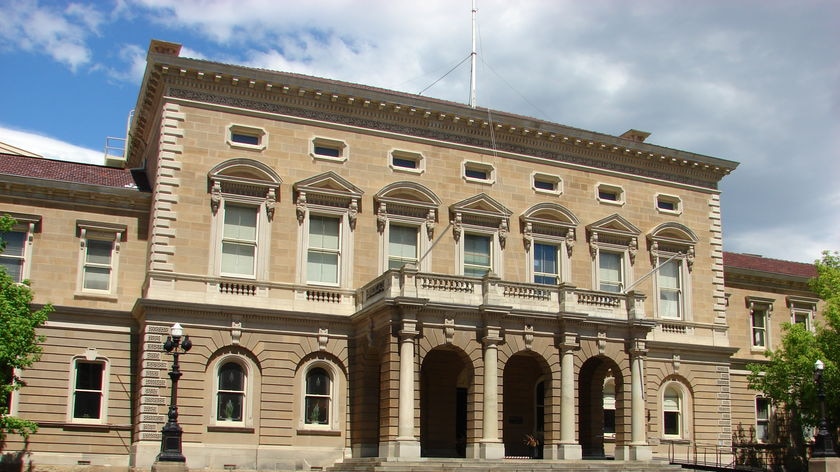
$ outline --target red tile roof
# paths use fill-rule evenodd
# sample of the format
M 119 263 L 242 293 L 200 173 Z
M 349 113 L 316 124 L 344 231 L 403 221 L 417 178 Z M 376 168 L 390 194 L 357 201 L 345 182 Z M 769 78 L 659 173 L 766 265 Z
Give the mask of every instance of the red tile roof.
M 807 278 L 812 278 L 817 276 L 817 271 L 813 264 L 802 263 L 762 257 L 763 256 L 728 252 L 724 252 L 723 256 L 723 260 L 725 268 L 731 268 L 744 269 L 763 272 L 773 274 Z
M 122 188 L 132 188 L 137 186 L 131 171 L 127 169 L 112 168 L 98 165 L 86 164 L 10 154 L 0 153 L 0 174 L 34 178 L 48 180 Z

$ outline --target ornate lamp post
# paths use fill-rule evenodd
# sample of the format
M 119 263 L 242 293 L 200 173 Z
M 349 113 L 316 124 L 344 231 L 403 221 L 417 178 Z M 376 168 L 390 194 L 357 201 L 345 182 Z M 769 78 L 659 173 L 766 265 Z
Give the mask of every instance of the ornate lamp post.
M 823 383 L 823 374 L 825 366 L 821 360 L 817 360 L 815 363 L 814 377 L 817 388 L 817 394 L 820 405 L 820 416 L 818 430 L 812 452 L 812 457 L 836 457 L 832 439 L 828 428 L 825 411 L 825 395 Z
M 170 330 L 170 334 L 164 344 L 164 349 L 173 355 L 173 364 L 169 375 L 172 382 L 170 404 L 167 422 L 162 429 L 161 449 L 156 461 L 169 462 L 187 462 L 182 452 L 182 429 L 177 421 L 178 416 L 177 399 L 177 386 L 182 373 L 179 369 L 179 354 L 188 352 L 193 345 L 188 336 L 183 335 L 183 329 L 179 323 L 175 323 Z

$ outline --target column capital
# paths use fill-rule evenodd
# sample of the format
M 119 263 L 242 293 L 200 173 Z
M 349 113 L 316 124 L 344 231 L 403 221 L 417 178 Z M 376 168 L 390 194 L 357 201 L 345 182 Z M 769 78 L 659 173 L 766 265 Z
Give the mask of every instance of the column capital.
M 557 347 L 563 352 L 570 351 L 578 350 L 580 347 L 580 345 L 577 333 L 564 332 L 559 335 Z
M 646 347 L 646 340 L 642 339 L 632 339 L 628 341 L 628 347 L 627 352 L 632 356 L 644 357 L 648 354 L 648 350 Z
M 413 339 L 419 335 L 419 331 L 417 331 L 417 320 L 403 320 L 402 325 L 402 329 L 399 330 L 398 333 L 401 340 L 409 340 Z
M 501 336 L 501 328 L 496 326 L 489 326 L 485 328 L 485 335 L 482 339 L 483 344 L 486 346 L 494 346 L 500 343 L 503 339 Z

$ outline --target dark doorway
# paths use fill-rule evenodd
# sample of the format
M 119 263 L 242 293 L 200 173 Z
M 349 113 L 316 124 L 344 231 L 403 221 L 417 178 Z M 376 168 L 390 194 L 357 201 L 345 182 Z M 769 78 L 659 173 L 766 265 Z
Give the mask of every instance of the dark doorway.
M 605 450 L 605 441 L 610 441 L 611 448 L 623 431 L 623 404 L 621 392 L 622 382 L 617 365 L 611 359 L 599 356 L 588 359 L 581 368 L 579 375 L 579 410 L 578 414 L 580 441 L 584 458 L 602 459 L 607 457 Z
M 506 457 L 540 457 L 544 440 L 546 384 L 543 380 L 544 373 L 538 358 L 532 354 L 520 353 L 511 357 L 505 365 L 503 383 L 503 414 L 504 418 L 503 435 Z M 532 440 L 536 441 L 536 445 L 529 444 Z
M 426 355 L 421 368 L 421 456 L 426 457 L 447 457 L 452 458 L 465 457 L 468 433 L 469 389 L 470 370 L 458 351 L 442 348 L 431 351 Z

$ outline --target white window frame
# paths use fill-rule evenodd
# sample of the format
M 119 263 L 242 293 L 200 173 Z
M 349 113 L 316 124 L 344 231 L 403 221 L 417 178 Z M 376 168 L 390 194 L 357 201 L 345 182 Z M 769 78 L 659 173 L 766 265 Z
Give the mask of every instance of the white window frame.
M 595 185 L 595 197 L 598 202 L 604 204 L 620 206 L 624 205 L 626 201 L 626 195 L 622 186 L 605 183 L 599 183 Z M 615 200 L 600 197 L 602 192 L 607 193 L 613 193 L 617 196 Z
M 343 412 L 340 393 L 343 387 L 341 381 L 340 371 L 333 363 L 323 359 L 314 359 L 305 363 L 299 370 L 299 398 L 298 429 L 301 431 L 339 431 L 341 423 L 341 416 Z M 328 419 L 327 424 L 308 423 L 306 418 L 307 378 L 310 372 L 318 368 L 323 369 L 327 374 L 330 380 L 330 389 L 328 397 L 329 404 Z
M 682 200 L 679 196 L 659 193 L 655 195 L 654 205 L 657 211 L 658 212 L 671 215 L 678 215 L 682 214 L 683 210 Z M 675 209 L 666 209 L 660 207 L 660 202 L 669 203 L 673 205 Z
M 458 275 L 465 276 L 464 268 L 465 260 L 465 234 L 479 235 L 490 238 L 490 273 L 498 277 L 504 277 L 504 264 L 503 251 L 506 245 L 510 224 L 510 216 L 512 212 L 497 201 L 482 193 L 451 205 L 449 209 L 453 237 L 455 241 L 455 262 Z
M 629 287 L 628 276 L 628 271 L 629 261 L 625 249 L 621 248 L 599 247 L 596 259 L 596 277 L 595 290 L 609 293 L 622 294 L 628 285 Z M 618 291 L 605 290 L 601 287 L 605 284 L 612 285 L 616 281 L 607 281 L 602 273 L 601 264 L 601 259 L 606 254 L 617 256 L 620 264 L 618 286 Z
M 773 310 L 774 299 L 758 297 L 747 297 L 746 302 L 749 313 L 749 323 L 750 347 L 753 352 L 763 352 L 771 347 L 771 336 L 770 323 Z M 756 326 L 755 322 L 756 316 L 761 313 L 762 314 L 763 326 Z M 759 332 L 763 334 L 763 344 L 758 344 L 756 334 Z
M 673 222 L 668 222 L 655 227 L 647 236 L 651 266 L 656 272 L 653 278 L 654 292 L 654 312 L 656 318 L 672 321 L 693 321 L 693 264 L 695 256 L 695 247 L 699 240 L 695 233 L 687 227 L 681 224 Z M 679 317 L 665 316 L 661 301 L 661 292 L 666 289 L 662 284 L 662 270 L 659 266 L 670 259 L 671 263 L 678 264 L 678 307 Z
M 125 225 L 84 221 L 79 220 L 76 225 L 80 242 L 77 277 L 77 294 L 110 296 L 116 294 L 118 289 L 117 285 L 119 272 L 119 256 L 122 243 L 125 239 L 127 229 Z M 89 241 L 96 241 L 109 242 L 111 246 L 111 252 L 108 264 L 94 264 L 87 261 Z M 89 267 L 94 268 L 106 267 L 109 271 L 107 290 L 94 289 L 85 287 L 86 274 Z
M 478 161 L 464 160 L 461 166 L 461 172 L 463 180 L 467 182 L 477 183 L 487 185 L 493 185 L 496 181 L 496 172 L 495 168 L 492 164 Z M 487 178 L 483 179 L 466 175 L 468 171 L 477 171 L 486 173 Z
M 400 172 L 418 175 L 422 175 L 426 169 L 426 161 L 423 153 L 396 149 L 392 149 L 388 154 L 388 167 L 395 172 Z M 394 159 L 398 159 L 415 162 L 416 166 L 415 168 L 411 168 L 395 165 Z
M 423 252 L 421 246 L 423 241 L 421 226 L 415 223 L 398 221 L 389 219 L 387 223 L 383 237 L 386 246 L 385 255 L 385 269 L 399 269 L 400 267 L 391 268 L 391 263 L 392 259 L 404 262 L 400 266 L 411 265 L 419 268 L 419 266 Z M 391 250 L 392 246 L 391 241 L 391 236 L 395 227 L 400 228 L 408 228 L 414 231 L 415 235 L 415 257 L 408 259 L 393 255 Z
M 613 413 L 613 428 L 616 429 L 617 425 L 616 409 L 617 401 L 615 377 L 607 377 L 604 379 L 603 394 L 603 408 L 604 412 L 611 410 Z M 615 431 L 609 433 L 605 431 L 603 436 L 606 438 L 615 438 L 616 434 Z M 608 386 L 610 386 L 612 391 L 610 396 L 608 394 Z
M 677 316 L 667 316 L 661 303 L 663 291 L 673 290 L 672 288 L 663 286 L 662 281 L 662 269 L 664 269 L 664 265 L 658 270 L 654 280 L 656 297 L 654 301 L 657 317 L 661 319 L 672 320 L 690 320 L 692 317 L 690 313 L 691 301 L 691 272 L 688 270 L 686 260 L 682 257 L 676 257 L 667 262 L 670 264 L 677 264 L 677 269 L 678 287 L 676 288 L 677 298 Z M 657 257 L 657 267 L 664 263 L 670 256 L 664 254 Z
M 525 280 L 531 283 L 535 283 L 536 272 L 535 263 L 535 244 L 554 245 L 557 249 L 557 257 L 558 271 L 556 275 L 559 283 L 571 280 L 571 257 L 576 237 L 576 227 L 579 223 L 578 219 L 567 209 L 555 203 L 541 203 L 532 207 L 521 215 L 520 220 L 523 230 L 523 241 L 526 252 Z
M 683 439 L 684 424 L 685 420 L 684 415 L 685 408 L 684 393 L 682 389 L 675 386 L 673 382 L 665 385 L 663 389 L 661 405 L 662 407 L 662 437 L 670 439 Z M 676 413 L 676 421 L 677 433 L 670 433 L 666 431 L 666 416 L 666 415 Z M 669 392 L 676 392 L 676 397 L 677 405 L 676 409 L 669 409 L 666 405 L 666 400 L 669 396 Z
M 262 223 L 262 216 L 259 205 L 250 204 L 237 202 L 233 199 L 227 198 L 220 212 L 224 213 L 220 218 L 222 225 L 218 273 L 222 277 L 253 279 L 257 277 L 258 256 L 261 250 L 260 243 L 260 233 L 264 225 L 268 223 Z M 240 239 L 229 237 L 225 235 L 226 218 L 231 207 L 245 208 L 253 211 L 255 216 L 254 223 L 254 239 Z M 253 261 L 251 269 L 249 273 L 237 272 L 226 272 L 224 269 L 224 248 L 226 244 L 251 247 L 253 250 Z
M 815 317 L 819 300 L 820 299 L 806 297 L 788 296 L 786 299 L 786 304 L 791 312 L 791 324 L 797 323 L 797 317 L 804 317 L 806 329 L 812 332 L 815 332 Z
M 221 357 L 216 360 L 211 370 L 212 374 L 212 378 L 213 392 L 211 401 L 210 416 L 209 424 L 221 427 L 253 427 L 256 391 L 255 387 L 256 385 L 255 378 L 256 369 L 252 362 L 246 357 L 238 354 L 229 354 Z M 220 391 L 219 384 L 219 375 L 222 368 L 229 363 L 234 363 L 241 367 L 245 378 L 243 384 L 242 421 L 232 421 L 222 420 L 218 419 L 219 403 L 218 405 Z
M 6 251 L 0 252 L 0 258 L 11 259 L 17 261 L 21 261 L 20 274 L 20 279 L 15 282 L 21 282 L 30 279 L 33 253 L 34 234 L 40 230 L 41 217 L 36 215 L 28 215 L 13 213 L 0 212 L 0 214 L 7 214 L 17 222 L 10 232 L 19 233 L 23 234 L 22 243 L 22 253 L 19 255 L 9 255 Z
M 267 166 L 257 161 L 239 158 L 223 162 L 212 169 L 208 174 L 208 182 L 212 223 L 209 244 L 208 271 L 212 276 L 243 280 L 267 280 L 271 254 L 270 247 L 271 224 L 278 199 L 281 180 L 275 172 Z M 222 265 L 225 219 L 225 213 L 228 205 L 252 207 L 257 211 L 257 222 L 253 274 L 224 273 Z
M 539 194 L 559 196 L 563 194 L 563 181 L 561 177 L 556 175 L 539 172 L 532 172 L 530 181 L 532 190 Z M 546 182 L 552 184 L 554 188 L 552 189 L 545 189 L 537 187 L 537 182 L 539 181 Z
M 349 158 L 349 148 L 346 142 L 342 140 L 316 136 L 310 140 L 310 155 L 313 159 L 318 160 L 341 163 L 346 162 Z M 338 152 L 338 156 L 331 156 L 318 153 L 315 150 L 320 147 L 336 150 Z
M 227 128 L 226 142 L 231 148 L 248 150 L 261 151 L 266 150 L 268 143 L 268 133 L 264 128 L 230 123 Z M 256 144 L 251 144 L 234 141 L 233 136 L 237 134 L 256 137 L 259 142 Z
M 430 272 L 432 265 L 432 246 L 440 201 L 437 196 L 424 186 L 413 182 L 402 181 L 390 184 L 378 192 L 374 197 L 374 203 L 376 210 L 377 229 L 380 234 L 379 241 L 379 266 L 381 273 L 389 269 L 390 247 L 390 230 L 391 224 L 402 226 L 416 227 L 418 232 L 417 261 L 417 269 L 422 272 Z
M 109 385 L 110 373 L 110 363 L 108 359 L 97 355 L 95 349 L 89 349 L 85 355 L 81 356 L 74 356 L 70 364 L 70 373 L 68 387 L 68 399 L 67 422 L 77 424 L 108 424 L 108 418 Z M 93 364 L 102 365 L 102 379 L 101 390 L 99 390 L 100 400 L 99 418 L 79 418 L 75 417 L 77 370 L 78 363 Z M 96 390 L 88 390 L 92 393 Z
M 626 289 L 634 284 L 634 267 L 638 245 L 638 237 L 641 231 L 621 216 L 613 214 L 587 226 L 587 232 L 589 240 L 589 249 L 592 260 L 592 290 L 601 291 L 602 276 L 600 266 L 600 256 L 602 252 L 619 254 L 622 265 L 621 272 L 621 286 L 618 294 L 624 293 Z
M 671 379 L 662 384 L 659 395 L 661 437 L 666 440 L 690 440 L 692 436 L 692 425 L 693 421 L 692 408 L 692 398 L 689 390 L 683 382 L 675 379 Z M 678 398 L 678 410 L 676 410 L 678 417 L 678 434 L 666 434 L 665 429 L 665 417 L 666 411 L 674 412 L 675 410 L 666 410 L 665 400 L 668 390 L 676 391 Z
M 756 396 L 754 401 L 756 426 L 755 427 L 755 440 L 760 443 L 766 443 L 772 440 L 772 431 L 771 427 L 772 421 L 772 403 L 768 397 Z M 759 433 L 761 425 L 763 426 L 766 432 L 766 437 L 762 438 Z M 764 402 L 764 408 L 760 409 L 759 406 L 759 402 Z M 767 418 L 761 418 L 762 409 Z
M 460 256 L 460 270 L 459 275 L 471 277 L 482 277 L 489 274 L 497 274 L 496 268 L 501 258 L 500 251 L 497 250 L 497 245 L 494 240 L 495 233 L 493 232 L 473 228 L 465 230 L 462 240 L 459 242 Z M 466 275 L 466 255 L 465 251 L 466 241 L 467 237 L 479 237 L 487 240 L 489 244 L 488 252 L 489 264 L 488 271 L 483 275 Z M 477 267 L 484 267 L 482 266 L 474 266 Z
M 306 264 L 303 269 L 306 274 L 305 284 L 334 287 L 338 287 L 342 285 L 344 243 L 344 235 L 349 232 L 349 228 L 345 229 L 345 219 L 341 213 L 327 213 L 319 212 L 317 213 L 310 213 L 306 220 L 305 227 Z M 313 217 L 335 220 L 337 224 L 338 234 L 337 248 L 333 249 L 318 248 L 314 249 L 310 246 L 311 230 L 311 222 Z M 309 262 L 309 257 L 312 252 L 336 254 L 336 282 L 314 281 L 308 272 Z

